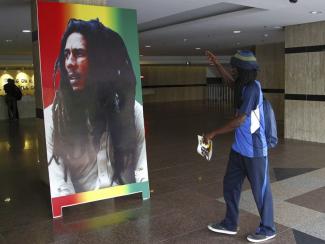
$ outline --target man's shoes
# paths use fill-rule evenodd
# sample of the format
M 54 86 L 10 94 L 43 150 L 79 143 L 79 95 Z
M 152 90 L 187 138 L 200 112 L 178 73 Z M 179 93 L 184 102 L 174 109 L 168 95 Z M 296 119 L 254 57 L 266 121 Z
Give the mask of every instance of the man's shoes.
M 237 231 L 232 231 L 227 229 L 220 224 L 218 223 L 213 223 L 215 224 L 210 224 L 208 225 L 208 229 L 214 232 L 219 233 L 231 235 L 233 235 L 237 234 Z
M 251 234 L 247 236 L 247 240 L 254 243 L 258 243 L 262 242 L 275 238 L 276 234 L 269 236 L 268 236 L 261 234 Z

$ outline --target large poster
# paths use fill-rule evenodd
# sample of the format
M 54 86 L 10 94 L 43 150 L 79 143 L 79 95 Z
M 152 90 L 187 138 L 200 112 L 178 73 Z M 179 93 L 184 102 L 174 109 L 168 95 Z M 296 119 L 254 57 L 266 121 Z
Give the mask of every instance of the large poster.
M 73 4 L 53 3 L 41 1 L 37 3 L 38 23 L 38 30 L 41 76 L 48 166 L 52 203 L 53 216 L 58 217 L 62 215 L 62 207 L 140 192 L 144 193 L 142 198 L 149 198 L 149 191 L 143 115 L 136 16 L 136 11 L 108 7 Z

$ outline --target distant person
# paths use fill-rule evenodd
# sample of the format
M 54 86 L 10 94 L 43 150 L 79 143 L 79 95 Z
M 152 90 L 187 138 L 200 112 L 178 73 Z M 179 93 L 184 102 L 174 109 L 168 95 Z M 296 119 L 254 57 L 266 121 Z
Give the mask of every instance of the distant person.
M 20 100 L 22 96 L 22 93 L 19 87 L 15 85 L 15 81 L 12 79 L 8 79 L 7 82 L 8 83 L 4 85 L 4 90 L 6 94 L 5 96 L 5 100 L 8 108 L 8 115 L 10 120 L 17 120 L 19 119 L 19 115 L 17 103 L 17 100 Z
M 231 58 L 232 74 L 223 68 L 217 57 L 207 50 L 207 55 L 210 61 L 217 69 L 226 82 L 235 89 L 235 98 L 236 114 L 232 120 L 222 127 L 216 129 L 205 135 L 205 140 L 212 139 L 219 135 L 235 131 L 235 139 L 231 149 L 227 168 L 223 183 L 223 193 L 226 204 L 226 214 L 224 220 L 208 225 L 210 231 L 231 235 L 237 234 L 239 211 L 239 203 L 243 181 L 247 177 L 250 183 L 255 201 L 261 218 L 260 225 L 254 233 L 247 236 L 247 240 L 251 242 L 262 242 L 274 238 L 276 235 L 273 212 L 273 202 L 269 177 L 268 151 L 264 129 L 265 127 L 263 105 L 263 97 L 260 82 L 256 80 L 258 65 L 254 54 L 250 51 L 239 51 Z

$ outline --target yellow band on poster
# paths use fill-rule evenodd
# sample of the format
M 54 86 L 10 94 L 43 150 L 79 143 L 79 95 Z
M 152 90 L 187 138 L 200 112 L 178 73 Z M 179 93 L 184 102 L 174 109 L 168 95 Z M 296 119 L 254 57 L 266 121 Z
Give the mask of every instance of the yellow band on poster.
M 119 9 L 111 7 L 109 8 L 102 6 L 97 6 L 87 5 L 75 4 L 71 10 L 72 12 L 72 16 L 77 19 L 87 20 L 96 19 L 98 18 L 100 22 L 104 24 L 106 26 L 116 31 L 118 27 L 117 16 Z
M 149 189 L 148 182 L 142 182 L 140 183 L 136 183 L 125 185 L 111 187 L 94 191 L 86 192 L 78 194 L 78 201 L 83 202 L 89 202 L 93 201 L 100 200 L 117 197 L 135 193 L 139 192 L 143 192 L 146 196 L 148 194 L 147 192 Z

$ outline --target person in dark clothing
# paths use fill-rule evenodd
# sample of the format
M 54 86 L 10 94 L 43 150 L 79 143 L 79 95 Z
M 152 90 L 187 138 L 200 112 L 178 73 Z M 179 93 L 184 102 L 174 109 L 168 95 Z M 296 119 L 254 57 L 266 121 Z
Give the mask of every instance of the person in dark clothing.
M 237 230 L 239 214 L 239 203 L 243 181 L 247 177 L 251 185 L 252 191 L 261 220 L 259 226 L 254 233 L 247 236 L 248 241 L 256 243 L 263 242 L 275 238 L 276 234 L 273 212 L 273 202 L 269 176 L 268 151 L 265 134 L 265 126 L 263 104 L 263 95 L 260 82 L 256 80 L 258 65 L 257 61 L 253 53 L 247 49 L 236 53 L 231 59 L 230 63 L 233 69 L 231 74 L 223 67 L 217 57 L 212 53 L 208 51 L 206 53 L 210 61 L 217 69 L 226 82 L 235 89 L 235 100 L 236 114 L 232 120 L 222 127 L 217 128 L 204 136 L 206 141 L 211 140 L 220 135 L 233 131 L 235 131 L 235 136 L 233 145 L 232 145 L 227 168 L 223 183 L 223 192 L 226 205 L 226 213 L 223 220 L 208 225 L 208 229 L 214 232 L 231 235 L 237 234 Z
M 15 120 L 19 119 L 19 115 L 18 111 L 17 102 L 21 97 L 21 92 L 19 88 L 15 85 L 15 81 L 12 79 L 8 79 L 6 84 L 4 86 L 5 94 L 6 92 L 5 100 L 8 107 L 8 115 L 10 120 Z

